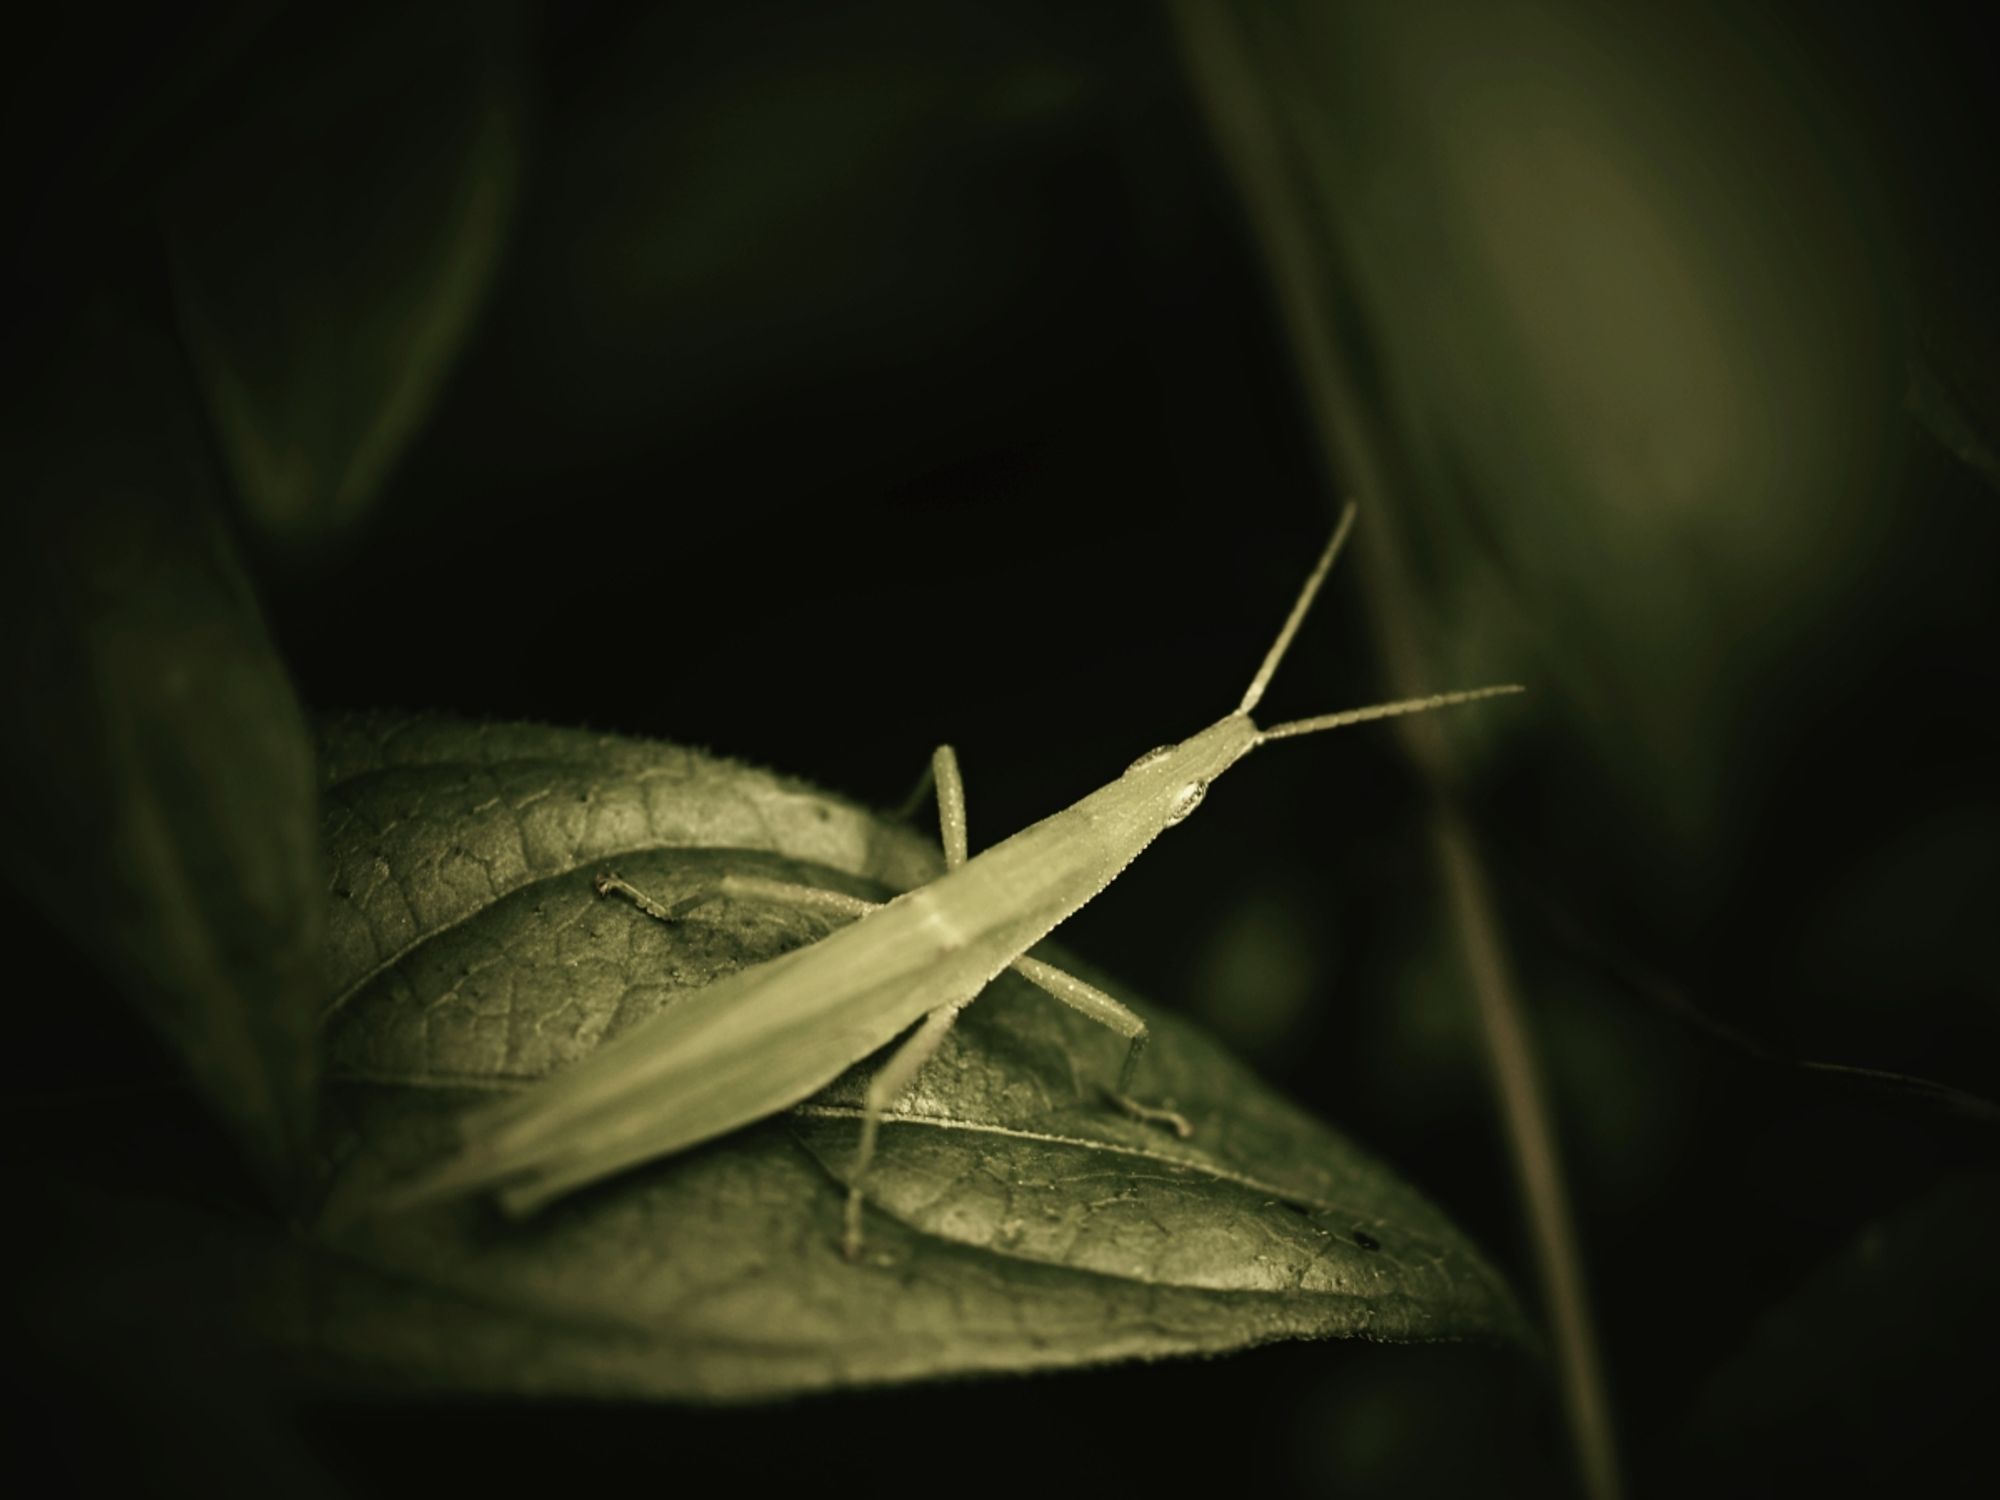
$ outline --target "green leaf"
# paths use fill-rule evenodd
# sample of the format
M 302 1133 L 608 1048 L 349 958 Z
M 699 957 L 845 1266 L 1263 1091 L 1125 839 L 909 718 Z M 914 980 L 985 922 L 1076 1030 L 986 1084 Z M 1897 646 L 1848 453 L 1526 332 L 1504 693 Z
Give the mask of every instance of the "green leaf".
M 1300 314 L 1289 332 L 1305 368 L 1350 371 L 1337 434 L 1349 483 L 1379 491 L 1356 543 L 1367 557 L 1401 563 L 1384 585 L 1405 596 L 1415 666 L 1435 682 L 1526 681 L 1535 693 L 1533 714 L 1466 716 L 1450 732 L 1465 752 L 1516 738 L 1529 723 L 1559 723 L 1577 791 L 1597 799 L 1575 836 L 1583 848 L 1608 815 L 1624 820 L 1644 857 L 1618 877 L 1701 895 L 1740 808 L 1743 720 L 1769 681 L 1877 583 L 1881 499 L 1873 478 L 1897 437 L 1884 371 L 1894 357 L 1890 323 L 1848 200 L 1757 50 L 1687 6 L 1633 24 L 1581 5 L 1513 11 L 1461 0 L 1431 6 L 1217 5 L 1188 0 L 1183 15 L 1241 39 L 1240 79 L 1193 43 L 1220 113 L 1245 140 L 1231 165 L 1284 206 Z M 1696 55 L 1728 86 L 1693 91 L 1671 59 Z M 1800 274 L 1796 245 L 1813 243 L 1811 274 Z
M 280 1340 L 325 1368 L 432 1389 L 736 1399 L 985 1370 L 1021 1370 L 1232 1349 L 1290 1336 L 1418 1340 L 1514 1336 L 1520 1327 L 1508 1290 L 1434 1208 L 1351 1144 L 1274 1096 L 1190 1027 L 1146 1009 L 1157 1031 L 1137 1087 L 1187 1113 L 1197 1130 L 1187 1143 L 1107 1108 L 1124 1044 L 1010 975 L 979 998 L 888 1122 L 868 1188 L 867 1254 L 849 1265 L 837 1247 L 866 1063 L 799 1108 L 689 1153 L 633 1170 L 518 1223 L 477 1202 L 377 1218 L 352 1211 L 447 1148 L 464 1106 L 558 1069 L 691 989 L 824 935 L 830 918 L 769 905 L 716 904 L 670 926 L 593 893 L 593 875 L 607 866 L 668 899 L 742 870 L 880 896 L 936 874 L 939 855 L 924 838 L 800 783 L 668 745 L 526 726 L 371 719 L 336 723 L 324 743 L 329 841 L 335 872 L 331 949 L 338 1006 L 326 1038 L 341 1125 L 330 1142 L 329 1251 L 308 1285 L 277 1288 L 263 1315 Z
M 220 131 L 170 180 L 164 199 L 174 253 L 177 305 L 243 512 L 265 536 L 288 549 L 343 535 L 376 503 L 392 467 L 433 406 L 494 279 L 516 194 L 520 127 L 514 9 L 459 6 L 342 23 L 329 34 L 322 17 L 299 21 L 271 42 Z
M 231 543 L 218 521 L 206 446 L 178 353 L 127 308 L 101 307 L 77 321 L 39 388 L 44 405 L 13 408 L 5 448 L 24 475 L 0 536 L 0 609 L 6 614 L 0 662 L 17 725 L 0 742 L 5 791 L 4 867 L 15 884 L 119 979 L 183 1058 L 210 1104 L 274 1174 L 307 1147 L 315 1086 L 323 895 L 316 838 L 317 798 L 308 731 Z

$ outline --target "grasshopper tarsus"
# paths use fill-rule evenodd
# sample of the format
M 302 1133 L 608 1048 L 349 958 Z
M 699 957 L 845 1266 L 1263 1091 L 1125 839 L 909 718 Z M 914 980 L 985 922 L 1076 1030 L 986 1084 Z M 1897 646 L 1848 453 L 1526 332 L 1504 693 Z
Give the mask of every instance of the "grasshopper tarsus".
M 613 871 L 605 870 L 593 879 L 593 887 L 600 898 L 615 895 L 624 898 L 645 914 L 663 922 L 672 923 L 679 921 L 689 913 L 714 899 L 718 893 L 714 888 L 700 891 L 669 906 L 660 902 Z
M 1191 1139 L 1195 1133 L 1194 1126 L 1182 1114 L 1170 1108 L 1147 1105 L 1121 1092 L 1107 1089 L 1103 1091 L 1106 1098 L 1117 1110 L 1142 1123 L 1168 1129 L 1181 1140 Z

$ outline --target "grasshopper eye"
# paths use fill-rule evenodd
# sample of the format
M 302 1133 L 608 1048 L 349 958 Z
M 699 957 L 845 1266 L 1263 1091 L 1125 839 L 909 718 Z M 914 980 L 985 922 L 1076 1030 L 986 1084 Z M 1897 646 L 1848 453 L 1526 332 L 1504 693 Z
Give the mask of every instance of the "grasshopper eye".
M 1196 781 L 1188 784 L 1177 792 L 1169 806 L 1165 817 L 1164 826 L 1171 827 L 1184 820 L 1201 804 L 1207 789 L 1206 782 Z
M 1171 754 L 1174 747 L 1163 745 L 1147 751 L 1128 766 L 1127 773 L 1133 772 L 1156 763 Z

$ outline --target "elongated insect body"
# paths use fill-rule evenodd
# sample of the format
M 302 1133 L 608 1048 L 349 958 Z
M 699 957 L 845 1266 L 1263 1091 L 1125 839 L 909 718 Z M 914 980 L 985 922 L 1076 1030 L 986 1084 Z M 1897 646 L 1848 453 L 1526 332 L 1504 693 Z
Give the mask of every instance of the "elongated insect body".
M 1354 516 L 1351 505 L 1238 708 L 1192 737 L 1141 756 L 1119 778 L 976 856 L 965 857 L 955 756 L 939 751 L 937 775 L 948 862 L 946 874 L 879 907 L 803 888 L 800 895 L 848 908 L 858 919 L 808 947 L 713 982 L 550 1079 L 466 1119 L 462 1151 L 394 1196 L 397 1205 L 489 1190 L 512 1212 L 523 1213 L 607 1175 L 728 1132 L 803 1100 L 920 1021 L 924 1023 L 882 1069 L 870 1090 L 855 1179 L 873 1152 L 876 1120 L 944 1035 L 957 1011 L 1010 965 L 1063 1001 L 1127 1036 L 1135 1059 L 1146 1029 L 1135 1015 L 1104 993 L 1023 955 L 1098 894 L 1164 830 L 1190 815 L 1214 780 L 1266 741 L 1517 691 L 1510 686 L 1439 695 L 1261 728 L 1250 717 L 1343 541 Z M 847 1247 L 859 1248 L 859 1187 L 850 1194 Z M 1122 1099 L 1132 1113 L 1187 1128 L 1176 1116 Z M 608 877 L 659 917 L 675 914 Z
M 963 1004 L 1105 887 L 1165 829 L 1185 815 L 1189 787 L 1203 786 L 1257 742 L 1249 717 L 1235 714 L 1177 747 L 1143 758 L 1116 781 L 816 944 L 711 983 L 545 1083 L 486 1111 L 470 1125 L 468 1151 L 427 1184 L 426 1196 L 495 1188 L 510 1211 L 526 1212 L 605 1175 L 731 1131 L 773 1112 L 767 1099 L 803 1100 L 933 1010 Z

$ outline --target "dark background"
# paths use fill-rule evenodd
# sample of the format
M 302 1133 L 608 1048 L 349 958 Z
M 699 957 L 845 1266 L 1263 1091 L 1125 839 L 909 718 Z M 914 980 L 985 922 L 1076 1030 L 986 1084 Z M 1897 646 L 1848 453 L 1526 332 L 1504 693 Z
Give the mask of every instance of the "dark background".
M 781 3 L 717 7 L 608 4 L 76 19 L 12 62 L 14 375 L 31 389 L 97 297 L 186 348 L 190 300 L 250 328 L 241 368 L 285 391 L 308 455 L 334 450 L 370 400 L 349 343 L 390 349 L 412 305 L 461 294 L 469 307 L 380 484 L 261 507 L 219 424 L 212 454 L 269 628 L 308 710 L 392 706 L 573 723 L 700 744 L 893 805 L 941 739 L 961 752 L 976 850 L 1232 708 L 1337 509 L 1252 227 L 1193 98 L 1168 21 L 1144 7 Z M 1818 1058 L 2000 1095 L 2000 1035 L 1984 931 L 1996 892 L 1994 478 L 1993 122 L 1972 23 L 1941 7 L 1762 6 L 1677 18 L 1542 4 L 1493 22 L 1448 5 L 1409 23 L 1302 27 L 1283 86 L 1327 89 L 1348 151 L 1298 166 L 1350 227 L 1324 272 L 1347 308 L 1341 353 L 1415 482 L 1361 515 L 1416 555 L 1436 688 L 1518 677 L 1535 691 L 1453 737 L 1545 1057 L 1635 1490 L 1757 1491 L 1775 1475 L 1904 1486 L 1974 1459 L 1979 1382 L 1958 1367 L 1995 1333 L 1991 1115 L 1920 1089 L 1788 1065 Z M 16 1366 L 43 1393 L 17 1451 L 54 1444 L 79 1488 L 286 1487 L 315 1467 L 350 1494 L 740 1483 L 1084 1492 L 1215 1484 L 1362 1494 L 1549 1493 L 1568 1483 L 1551 1388 L 1504 1351 L 1297 1346 L 1185 1366 L 954 1385 L 720 1412 L 368 1404 L 162 1397 L 172 1351 L 47 1349 L 38 1334 Z M 1069 945 L 1147 994 L 1197 1015 L 1273 1080 L 1411 1176 L 1533 1297 L 1534 1271 L 1423 831 L 1429 796 L 1389 733 L 1364 730 L 1262 754 L 1064 931 Z M 1352 566 L 1334 579 L 1266 705 L 1288 718 L 1385 696 L 1368 596 Z M 31 1084 L 139 1078 L 165 1064 L 102 983 L 69 1008 L 29 1018 L 13 1073 Z M 461 161 L 482 162 L 499 208 L 486 249 L 426 262 L 410 238 Z M 87 947 L 23 908 L 13 941 L 88 975 Z M 220 1138 L 165 1106 L 144 1128 L 226 1158 Z M 494 122 L 490 157 L 462 150 L 471 117 Z

